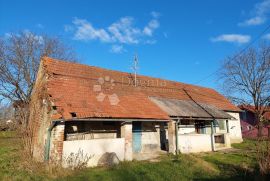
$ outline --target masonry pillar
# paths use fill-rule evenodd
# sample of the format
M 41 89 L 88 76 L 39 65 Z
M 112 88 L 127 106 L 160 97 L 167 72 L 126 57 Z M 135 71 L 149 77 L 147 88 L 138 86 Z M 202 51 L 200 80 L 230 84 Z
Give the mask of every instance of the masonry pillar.
M 58 161 L 62 159 L 63 147 L 64 136 L 65 124 L 64 122 L 60 122 L 53 128 L 51 138 L 50 159 L 54 161 Z
M 231 146 L 230 138 L 229 133 L 225 133 L 224 136 L 225 146 L 228 148 L 232 147 Z
M 125 138 L 125 160 L 130 161 L 133 159 L 132 141 L 132 122 L 124 122 L 122 123 L 121 124 L 121 138 Z
M 214 121 L 216 120 L 212 120 L 211 123 L 211 143 L 212 151 L 215 151 L 215 144 L 214 131 Z
M 158 148 L 161 149 L 161 139 L 160 134 L 161 130 L 160 132 L 161 128 L 161 124 L 163 123 L 158 123 L 160 124 L 155 124 L 155 129 L 158 136 L 157 135 L 158 143 Z
M 176 122 L 172 120 L 169 122 L 168 123 L 168 139 L 169 149 L 169 153 L 171 153 L 175 154 L 176 152 L 176 146 L 175 142 L 176 144 L 175 130 L 175 126 Z
M 227 119 L 226 121 L 226 128 L 228 134 L 229 132 L 229 123 Z

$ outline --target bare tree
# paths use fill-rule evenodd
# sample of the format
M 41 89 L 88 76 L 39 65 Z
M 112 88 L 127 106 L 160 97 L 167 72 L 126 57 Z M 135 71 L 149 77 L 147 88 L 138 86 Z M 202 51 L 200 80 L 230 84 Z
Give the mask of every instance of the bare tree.
M 10 34 L 8 36 L 0 37 L 0 99 L 7 99 L 12 102 L 18 103 L 17 105 L 24 107 L 24 112 L 30 102 L 31 95 L 32 91 L 35 81 L 41 57 L 46 56 L 64 60 L 75 61 L 75 55 L 72 49 L 67 46 L 56 37 L 50 37 L 46 35 L 38 35 L 34 33 L 27 31 L 22 32 Z
M 230 99 L 238 103 L 245 104 L 249 104 L 254 105 L 254 111 L 258 127 L 258 136 L 262 136 L 262 131 L 265 111 L 267 111 L 266 106 L 268 106 L 270 102 L 270 45 L 263 44 L 256 48 L 251 48 L 239 55 L 237 54 L 232 57 L 227 58 L 224 62 L 221 73 L 221 77 L 223 81 L 223 87 L 227 94 L 229 95 Z

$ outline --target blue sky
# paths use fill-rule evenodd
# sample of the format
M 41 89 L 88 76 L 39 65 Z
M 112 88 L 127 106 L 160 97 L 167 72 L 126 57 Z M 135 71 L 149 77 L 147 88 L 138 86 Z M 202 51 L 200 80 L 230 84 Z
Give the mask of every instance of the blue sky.
M 136 52 L 139 58 L 139 73 L 145 75 L 152 76 L 189 83 L 194 83 L 220 68 L 223 59 L 247 45 L 255 37 L 269 24 L 270 0 L 259 1 L 251 0 L 202 1 L 196 0 L 177 1 L 139 0 L 100 0 L 96 1 L 76 0 L 48 0 L 44 1 L 34 0 L 0 0 L 0 35 L 5 36 L 12 32 L 29 30 L 40 34 L 44 33 L 54 36 L 58 36 L 75 49 L 81 63 L 127 72 L 131 72 L 132 60 Z M 198 84 L 218 89 L 217 76 L 213 76 L 208 79 Z M 260 39 L 270 39 L 270 34 L 267 34 Z

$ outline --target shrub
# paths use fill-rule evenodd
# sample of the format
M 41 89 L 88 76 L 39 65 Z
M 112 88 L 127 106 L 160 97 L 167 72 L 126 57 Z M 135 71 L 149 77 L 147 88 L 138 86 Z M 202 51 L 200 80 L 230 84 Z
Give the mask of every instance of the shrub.
M 256 145 L 256 158 L 260 169 L 260 173 L 263 175 L 267 175 L 270 174 L 270 140 L 266 140 L 261 138 L 258 138 Z
M 66 157 L 63 157 L 62 163 L 64 167 L 67 167 L 73 170 L 80 170 L 86 168 L 89 160 L 93 157 L 92 155 L 88 156 L 88 154 L 84 154 L 83 151 L 84 150 L 79 149 L 77 153 L 72 153 Z

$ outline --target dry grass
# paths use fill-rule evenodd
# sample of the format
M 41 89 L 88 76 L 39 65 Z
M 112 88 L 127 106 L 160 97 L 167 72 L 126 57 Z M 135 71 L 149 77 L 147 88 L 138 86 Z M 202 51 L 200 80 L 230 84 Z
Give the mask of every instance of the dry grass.
M 270 174 L 270 140 L 261 139 L 259 138 L 256 142 L 256 158 L 259 165 L 260 170 L 261 174 Z

